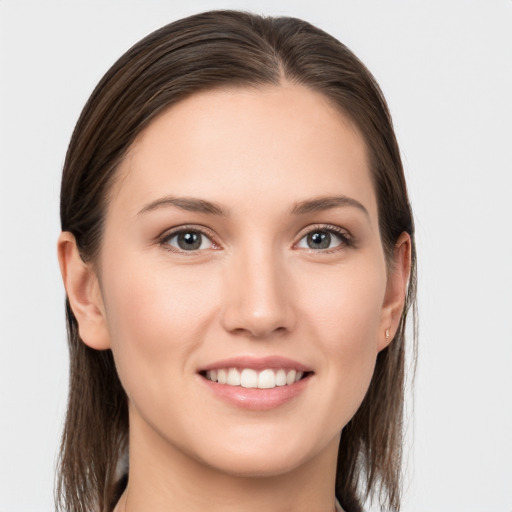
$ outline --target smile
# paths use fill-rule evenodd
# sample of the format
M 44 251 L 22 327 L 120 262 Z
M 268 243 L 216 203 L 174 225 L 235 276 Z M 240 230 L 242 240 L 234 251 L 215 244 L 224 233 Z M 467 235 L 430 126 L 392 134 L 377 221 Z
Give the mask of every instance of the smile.
M 267 368 L 260 371 L 250 368 L 245 368 L 241 369 L 235 368 L 221 368 L 206 371 L 203 375 L 208 380 L 222 384 L 247 388 L 271 389 L 277 387 L 287 386 L 295 383 L 301 380 L 304 376 L 305 372 L 292 369 L 285 369 L 281 368 L 277 369 Z
M 238 408 L 260 411 L 270 410 L 296 400 L 302 395 L 309 386 L 315 373 L 313 368 L 295 360 L 276 355 L 264 357 L 241 356 L 220 360 L 198 369 L 198 374 L 201 378 L 201 381 L 214 396 L 223 402 Z

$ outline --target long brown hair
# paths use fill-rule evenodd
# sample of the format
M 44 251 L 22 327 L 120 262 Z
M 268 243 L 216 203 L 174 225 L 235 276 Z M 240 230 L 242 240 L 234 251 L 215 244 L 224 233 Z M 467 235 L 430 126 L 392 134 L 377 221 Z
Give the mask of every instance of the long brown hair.
M 415 298 L 415 263 L 414 228 L 399 151 L 387 106 L 379 87 L 370 73 L 348 48 L 331 36 L 302 20 L 285 17 L 270 18 L 236 11 L 214 11 L 192 16 L 170 24 L 152 33 L 135 45 L 116 62 L 99 83 L 84 108 L 73 133 L 64 165 L 61 193 L 61 227 L 75 236 L 82 259 L 94 262 L 100 247 L 108 193 L 116 176 L 116 169 L 136 137 L 163 111 L 188 96 L 212 88 L 280 83 L 284 79 L 322 93 L 355 122 L 367 144 L 373 182 L 377 197 L 380 228 L 384 249 L 390 265 L 394 245 L 402 232 L 408 232 L 412 241 L 412 268 L 406 303 L 397 333 L 390 345 L 379 353 L 369 390 L 359 410 L 343 430 L 339 450 L 335 495 L 347 511 L 359 512 L 365 499 L 376 494 L 384 508 L 398 510 L 400 506 L 401 458 L 405 368 L 405 328 L 407 314 Z M 118 378 L 111 351 L 95 351 L 80 341 L 77 322 L 66 300 L 70 363 L 70 382 L 68 408 L 63 435 L 56 493 L 58 505 L 68 512 L 110 511 L 118 496 L 120 462 L 127 448 L 128 426 L 127 398 Z

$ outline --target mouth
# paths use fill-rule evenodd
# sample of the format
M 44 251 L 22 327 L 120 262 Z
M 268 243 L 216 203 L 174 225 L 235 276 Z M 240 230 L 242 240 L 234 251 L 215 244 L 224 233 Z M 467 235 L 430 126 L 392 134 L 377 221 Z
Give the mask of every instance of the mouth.
M 201 371 L 199 375 L 212 382 L 222 384 L 229 386 L 246 388 L 271 389 L 278 387 L 290 386 L 310 376 L 314 372 L 297 370 L 292 368 L 266 368 L 259 370 L 251 368 L 245 368 L 228 367 Z
M 279 356 L 261 357 L 246 357 L 242 356 L 219 361 L 198 369 L 198 375 L 212 394 L 222 401 L 238 408 L 260 411 L 270 410 L 288 403 L 292 403 L 305 392 L 315 373 L 312 368 L 291 359 Z

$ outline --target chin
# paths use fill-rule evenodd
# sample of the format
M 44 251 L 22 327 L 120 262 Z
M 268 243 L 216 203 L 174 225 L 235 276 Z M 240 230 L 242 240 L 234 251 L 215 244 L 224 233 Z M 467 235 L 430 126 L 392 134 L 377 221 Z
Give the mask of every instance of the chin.
M 233 442 L 228 445 L 221 443 L 216 444 L 216 448 L 203 451 L 204 457 L 200 457 L 202 464 L 222 474 L 239 477 L 255 477 L 259 478 L 274 477 L 290 473 L 324 456 L 337 456 L 339 441 L 339 435 L 335 435 L 332 439 L 324 439 L 312 440 L 308 443 L 304 436 L 291 436 L 283 434 L 274 439 L 264 439 L 262 435 L 257 441 L 237 443 Z

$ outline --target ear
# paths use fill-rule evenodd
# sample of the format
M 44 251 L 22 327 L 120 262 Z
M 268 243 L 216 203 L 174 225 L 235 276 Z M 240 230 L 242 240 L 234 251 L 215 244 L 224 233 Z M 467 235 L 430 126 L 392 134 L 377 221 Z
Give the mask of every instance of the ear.
M 408 233 L 404 232 L 399 237 L 394 247 L 393 258 L 388 274 L 388 278 L 383 306 L 381 316 L 381 326 L 379 334 L 378 347 L 379 351 L 387 347 L 394 337 L 398 328 L 402 312 L 404 307 L 411 267 L 411 240 Z
M 102 350 L 110 348 L 110 340 L 103 301 L 100 286 L 96 273 L 91 265 L 82 260 L 74 236 L 69 232 L 62 232 L 59 237 L 58 244 L 58 257 L 62 276 L 68 299 L 72 310 L 78 323 L 80 339 L 90 347 L 97 350 Z

